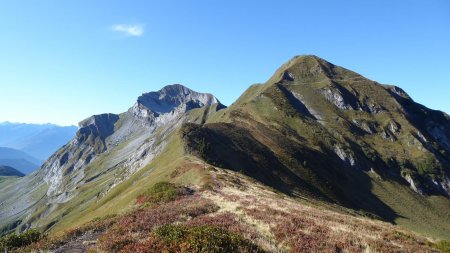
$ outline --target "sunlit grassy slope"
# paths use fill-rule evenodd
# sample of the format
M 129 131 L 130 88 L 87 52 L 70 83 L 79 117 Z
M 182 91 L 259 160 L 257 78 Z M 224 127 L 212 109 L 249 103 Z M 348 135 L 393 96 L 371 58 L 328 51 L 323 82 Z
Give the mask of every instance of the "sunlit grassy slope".
M 357 210 L 366 215 L 374 216 L 436 238 L 450 239 L 450 201 L 443 193 L 434 191 L 421 195 L 412 190 L 402 175 L 410 173 L 425 190 L 429 188 L 427 176 L 433 178 L 448 169 L 448 158 L 440 156 L 444 148 L 429 148 L 440 144 L 425 144 L 418 140 L 417 132 L 424 131 L 419 123 L 407 115 L 416 114 L 420 119 L 420 112 L 405 112 L 416 106 L 400 100 L 389 93 L 389 88 L 367 79 L 355 73 L 333 65 L 313 56 L 295 58 L 277 71 L 268 82 L 251 86 L 234 104 L 210 118 L 204 126 L 189 125 L 183 130 L 186 134 L 188 146 L 204 159 L 216 165 L 247 174 L 287 194 L 333 202 Z M 324 89 L 339 89 L 347 106 L 361 109 L 339 109 L 322 95 Z M 426 174 L 419 170 L 421 161 L 431 156 L 443 162 L 437 174 Z M 356 166 L 341 160 L 335 153 L 336 147 L 341 148 L 345 154 L 355 159 Z M 359 122 L 367 122 L 373 126 L 373 133 L 369 133 L 356 124 Z M 389 132 L 390 124 L 401 126 L 396 134 Z M 285 78 L 287 72 L 296 77 L 292 81 Z M 207 149 L 200 148 L 202 142 L 206 143 Z M 383 137 L 383 132 L 388 133 L 392 137 Z M 426 115 L 440 114 L 425 111 Z

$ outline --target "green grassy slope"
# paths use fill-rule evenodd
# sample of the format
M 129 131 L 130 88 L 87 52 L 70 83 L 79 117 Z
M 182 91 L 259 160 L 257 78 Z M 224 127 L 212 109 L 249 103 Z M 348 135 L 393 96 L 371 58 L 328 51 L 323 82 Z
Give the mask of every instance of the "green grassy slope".
M 450 202 L 444 193 L 432 187 L 430 178 L 439 178 L 448 173 L 448 158 L 440 156 L 438 150 L 444 149 L 428 136 L 429 145 L 420 141 L 417 132 L 426 132 L 409 119 L 402 104 L 386 88 L 355 73 L 333 65 L 315 57 L 307 56 L 294 59 L 279 69 L 267 83 L 252 86 L 232 105 L 213 117 L 204 125 L 186 125 L 182 130 L 188 150 L 213 164 L 247 174 L 285 193 L 306 198 L 316 198 L 350 207 L 366 215 L 375 216 L 435 238 L 450 239 L 450 217 L 448 213 Z M 327 99 L 323 92 L 328 89 L 338 91 L 343 98 L 345 109 L 339 108 Z M 428 174 L 420 169 L 419 163 L 428 157 L 434 157 L 441 162 Z M 427 194 L 421 195 L 411 190 L 403 176 L 407 172 Z M 335 152 L 338 146 L 347 156 L 346 161 L 342 161 Z M 360 122 L 370 126 L 372 133 L 367 132 Z M 400 129 L 390 129 L 390 124 L 395 124 Z M 355 160 L 355 164 L 350 166 L 349 157 Z M 288 72 L 294 77 L 286 76 Z

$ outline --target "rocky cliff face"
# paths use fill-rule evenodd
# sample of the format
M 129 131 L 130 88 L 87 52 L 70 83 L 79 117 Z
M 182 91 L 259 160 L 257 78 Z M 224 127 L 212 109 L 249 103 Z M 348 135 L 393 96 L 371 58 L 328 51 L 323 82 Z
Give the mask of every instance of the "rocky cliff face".
M 119 120 L 119 116 L 114 114 L 103 114 L 99 115 L 95 115 L 88 118 L 84 120 L 79 123 L 79 129 L 76 136 L 78 141 L 81 142 L 87 141 L 90 137 L 99 139 L 103 141 L 109 136 L 114 133 L 114 127 L 115 123 Z
M 142 109 L 145 108 L 147 112 L 155 115 L 156 116 L 167 113 L 176 111 L 177 108 L 181 106 L 181 107 L 186 109 L 185 111 L 190 109 L 202 107 L 206 105 L 216 104 L 220 103 L 213 95 L 204 93 L 200 93 L 193 91 L 186 87 L 179 84 L 173 84 L 165 87 L 157 92 L 152 92 L 146 93 L 139 97 L 137 101 L 133 107 L 133 109 L 138 108 Z M 133 111 L 138 115 L 140 115 L 140 110 Z
M 63 195 L 57 198 L 59 202 L 64 202 L 69 200 L 76 187 L 86 179 L 83 170 L 101 155 L 122 144 L 127 144 L 123 149 L 112 157 L 108 157 L 108 167 L 125 166 L 128 177 L 151 161 L 164 147 L 165 141 L 156 142 L 156 138 L 152 135 L 156 130 L 166 127 L 165 131 L 170 132 L 182 123 L 186 112 L 193 109 L 220 103 L 215 97 L 210 94 L 195 92 L 179 84 L 167 86 L 156 92 L 151 92 L 141 95 L 133 106 L 126 112 L 120 115 L 110 114 L 95 115 L 79 123 L 80 128 L 75 139 L 43 166 L 42 170 L 45 175 L 44 179 L 49 183 L 48 196 Z M 127 178 L 123 178 L 113 183 L 116 185 Z M 73 189 L 68 188 L 69 184 Z
M 165 87 L 157 92 L 151 92 L 141 95 L 133 106 L 128 112 L 132 114 L 136 117 L 155 127 L 166 124 L 168 122 L 178 117 L 189 110 L 202 107 L 206 105 L 219 104 L 219 109 L 224 107 L 220 103 L 213 95 L 205 93 L 199 93 L 191 90 L 179 84 L 173 84 Z
M 119 120 L 119 116 L 114 114 L 102 114 L 92 116 L 84 120 L 79 123 L 79 128 L 74 139 L 49 159 L 42 167 L 40 173 L 49 187 L 47 193 L 47 198 L 53 198 L 52 202 L 57 203 L 63 203 L 71 198 L 71 194 L 82 181 L 84 177 L 83 169 L 88 165 L 100 154 L 106 151 L 108 147 L 106 140 L 114 133 L 114 129 L 115 123 Z
M 32 175 L 39 182 L 36 187 L 48 188 L 39 198 L 38 203 L 26 193 L 16 197 L 24 199 L 16 203 L 10 202 L 8 217 L 17 212 L 22 218 L 24 213 L 30 214 L 23 221 L 23 229 L 36 220 L 29 220 L 34 215 L 41 219 L 45 218 L 61 205 L 67 202 L 79 193 L 80 186 L 95 179 L 101 175 L 111 174 L 111 182 L 98 189 L 100 197 L 105 194 L 146 165 L 162 151 L 166 144 L 165 138 L 178 126 L 186 120 L 186 113 L 192 109 L 214 105 L 216 109 L 225 108 L 212 94 L 198 93 L 178 84 L 166 86 L 161 91 L 146 93 L 139 97 L 134 105 L 126 112 L 119 115 L 113 114 L 94 115 L 80 122 L 76 137 L 48 159 L 36 174 Z M 41 209 L 45 206 L 44 210 L 33 209 L 28 205 L 23 205 L 24 202 L 29 203 L 35 203 Z M 29 184 L 28 180 L 23 184 Z M 23 185 L 25 190 L 27 185 Z

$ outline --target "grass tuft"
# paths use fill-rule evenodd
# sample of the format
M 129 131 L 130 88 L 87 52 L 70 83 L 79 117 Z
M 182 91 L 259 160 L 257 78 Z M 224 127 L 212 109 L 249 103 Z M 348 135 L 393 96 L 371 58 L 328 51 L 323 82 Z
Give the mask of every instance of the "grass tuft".
M 182 187 L 176 186 L 174 184 L 166 182 L 158 182 L 149 189 L 143 194 L 138 196 L 136 202 L 139 204 L 158 204 L 170 202 L 175 200 L 179 196 L 187 194 L 187 190 Z

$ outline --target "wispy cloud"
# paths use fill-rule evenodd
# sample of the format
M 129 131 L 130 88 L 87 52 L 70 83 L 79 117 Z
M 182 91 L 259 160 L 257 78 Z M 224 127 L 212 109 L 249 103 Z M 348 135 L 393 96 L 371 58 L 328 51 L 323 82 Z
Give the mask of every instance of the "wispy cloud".
M 132 24 L 134 25 L 126 24 L 118 24 L 111 26 L 111 30 L 117 32 L 122 33 L 128 36 L 140 37 L 141 36 L 144 34 L 144 26 L 140 24 Z

